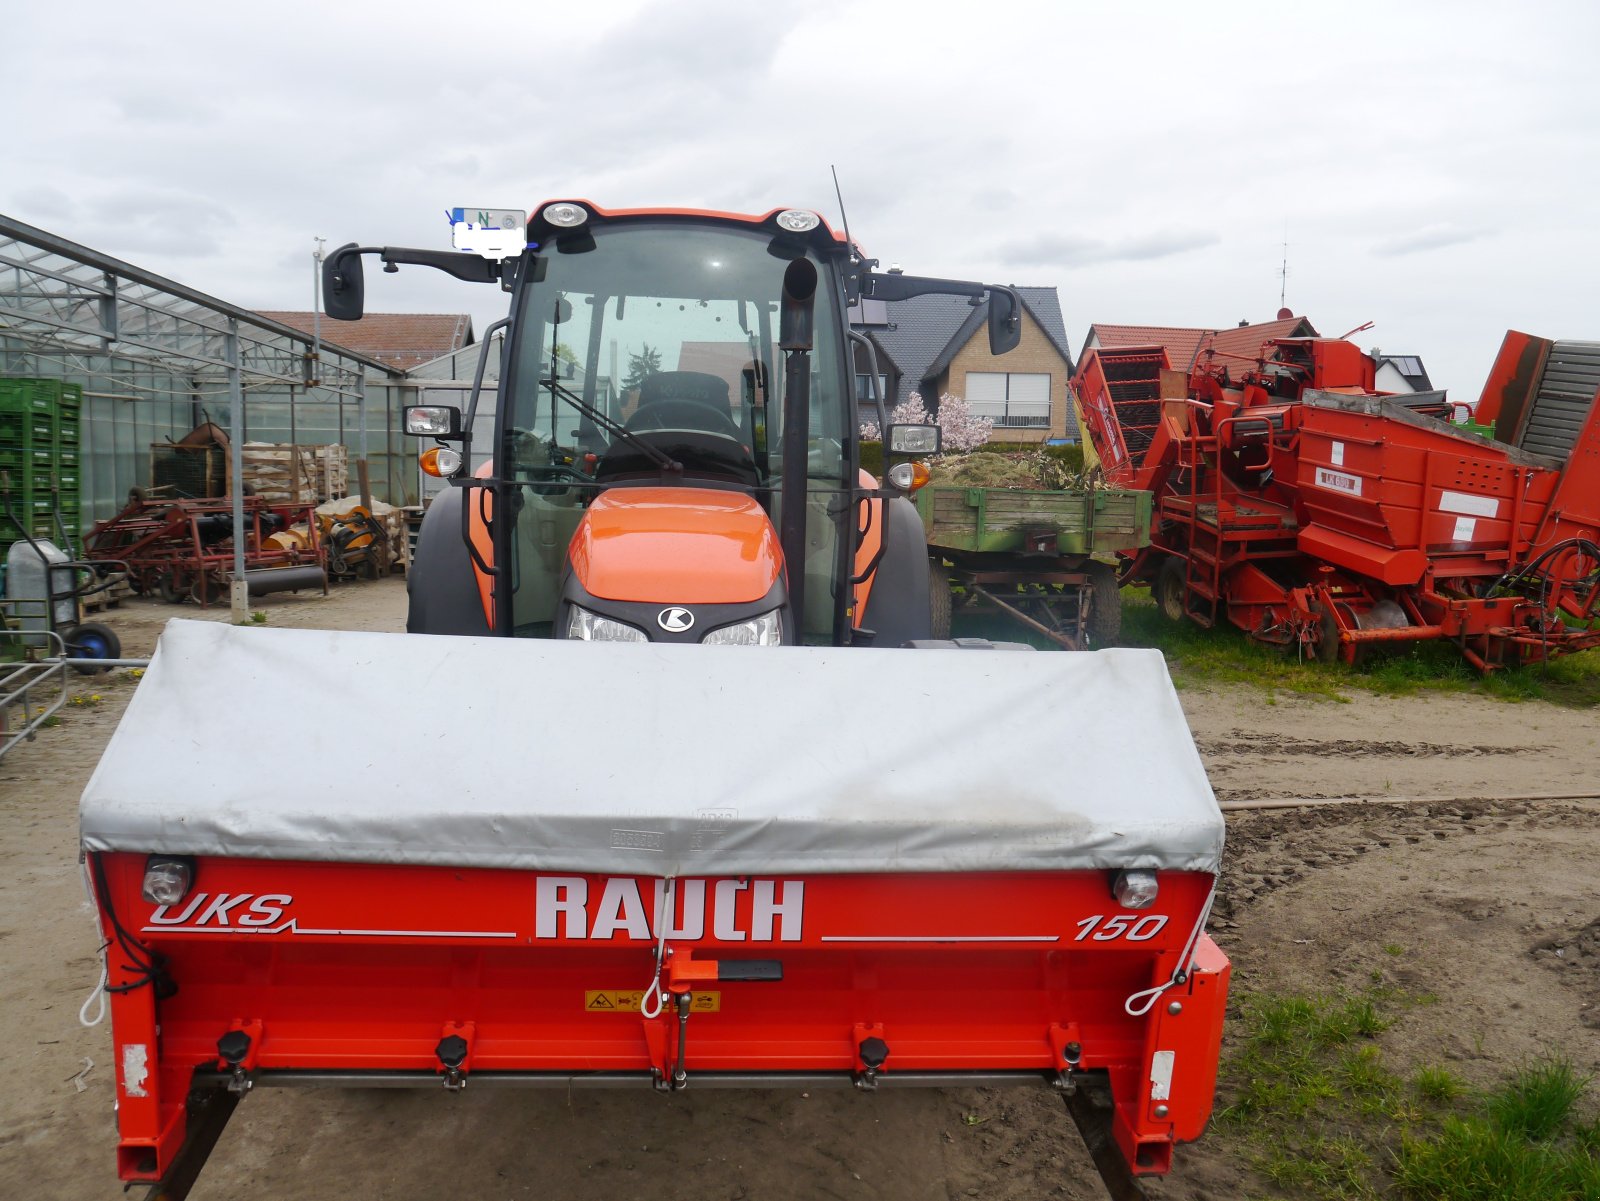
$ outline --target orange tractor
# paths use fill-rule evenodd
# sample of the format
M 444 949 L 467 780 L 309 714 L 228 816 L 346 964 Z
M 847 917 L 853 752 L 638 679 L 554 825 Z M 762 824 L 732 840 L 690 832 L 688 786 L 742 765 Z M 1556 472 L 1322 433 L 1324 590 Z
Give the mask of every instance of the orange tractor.
M 1008 289 L 871 272 L 871 263 L 812 213 L 607 212 L 584 202 L 555 202 L 533 217 L 476 212 L 456 239 L 488 257 L 384 248 L 385 263 L 427 263 L 512 290 L 491 456 L 472 472 L 473 413 L 433 405 L 407 410 L 410 428 L 439 439 L 423 456 L 452 486 L 429 508 L 411 575 L 410 630 L 453 638 L 173 623 L 80 805 L 84 850 L 104 937 L 117 1072 L 120 1175 L 181 1199 L 238 1101 L 262 1086 L 649 1088 L 1039 1086 L 1058 1090 L 1118 1201 L 1141 1195 L 1135 1177 L 1169 1171 L 1175 1144 L 1199 1137 L 1210 1115 L 1230 966 L 1204 930 L 1220 865 L 1224 825 L 1161 659 L 1154 651 L 1024 654 L 930 640 L 930 559 L 910 493 L 939 442 L 930 426 L 889 426 L 885 484 L 860 470 L 847 307 L 854 298 L 953 290 L 986 305 L 995 351 L 1014 345 L 1020 308 Z M 418 706 L 447 703 L 434 728 L 286 783 L 270 743 L 238 736 L 237 710 L 292 704 L 310 729 L 336 728 L 357 712 L 375 728 L 417 731 Z M 329 258 L 329 314 L 360 314 L 359 246 Z M 983 730 L 1044 756 L 983 754 Z
M 863 296 L 889 300 L 933 292 L 960 294 L 986 306 L 991 350 L 1007 353 L 1020 339 L 1021 301 L 1011 288 L 872 272 L 873 264 L 811 211 L 783 210 L 755 216 L 673 210 L 607 211 L 583 201 L 544 205 L 527 225 L 527 250 L 501 260 L 385 248 L 377 252 L 388 266 L 414 261 L 501 282 L 513 292 L 489 465 L 472 475 L 473 415 L 434 405 L 407 409 L 408 431 L 440 440 L 423 465 L 456 485 L 429 507 L 409 579 L 411 632 L 494 634 L 612 641 L 899 646 L 933 637 L 928 554 L 920 518 L 908 497 L 927 477 L 909 457 L 938 453 L 937 426 L 891 426 L 874 398 L 891 465 L 883 485 L 860 469 L 852 349 L 871 357 L 872 346 L 848 329 L 846 307 Z M 360 249 L 352 244 L 331 254 L 325 268 L 328 312 L 337 319 L 361 312 Z

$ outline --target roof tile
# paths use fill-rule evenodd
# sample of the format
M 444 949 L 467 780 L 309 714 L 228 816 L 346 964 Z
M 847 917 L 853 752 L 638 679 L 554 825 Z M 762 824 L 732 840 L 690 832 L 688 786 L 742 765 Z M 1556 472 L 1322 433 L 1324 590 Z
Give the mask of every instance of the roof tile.
M 321 326 L 323 340 L 359 353 L 401 370 L 405 370 L 474 344 L 470 314 L 368 313 L 360 319 L 352 322 L 323 320 Z M 260 315 L 309 334 L 313 332 L 315 315 L 309 312 L 261 311 Z

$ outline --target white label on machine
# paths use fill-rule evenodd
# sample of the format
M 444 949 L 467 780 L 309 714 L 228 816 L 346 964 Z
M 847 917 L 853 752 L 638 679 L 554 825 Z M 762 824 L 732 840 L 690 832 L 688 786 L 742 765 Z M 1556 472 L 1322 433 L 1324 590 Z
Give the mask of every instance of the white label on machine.
M 1151 1099 L 1157 1101 L 1168 1100 L 1171 1093 L 1171 1084 L 1175 1061 L 1175 1051 L 1157 1051 L 1152 1056 L 1150 1072 L 1151 1086 Z
M 1457 542 L 1471 542 L 1474 538 L 1476 523 L 1476 519 L 1471 517 L 1458 517 L 1455 522 L 1452 541 Z
M 1358 477 L 1318 467 L 1315 473 L 1315 482 L 1318 486 L 1358 497 L 1362 494 L 1362 480 Z
M 1477 517 L 1494 518 L 1498 516 L 1499 502 L 1496 498 L 1467 494 L 1446 490 L 1440 494 L 1439 511 Z
M 1340 441 L 1333 441 L 1331 444 L 1331 462 L 1336 466 L 1343 466 L 1345 457 L 1345 444 Z
M 142 1043 L 124 1044 L 122 1051 L 123 1083 L 126 1096 L 140 1098 L 148 1096 L 148 1090 L 144 1087 L 149 1075 L 148 1066 L 148 1045 Z

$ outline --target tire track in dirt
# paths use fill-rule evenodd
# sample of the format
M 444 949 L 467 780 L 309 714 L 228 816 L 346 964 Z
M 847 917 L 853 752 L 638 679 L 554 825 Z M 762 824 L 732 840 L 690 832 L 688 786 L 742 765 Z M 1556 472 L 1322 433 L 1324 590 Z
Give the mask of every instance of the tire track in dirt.
M 1256 756 L 1270 753 L 1324 757 L 1351 757 L 1384 756 L 1412 758 L 1425 757 L 1464 758 L 1548 753 L 1552 748 L 1540 745 L 1515 745 L 1507 746 L 1348 739 L 1314 739 L 1269 732 L 1234 730 L 1223 740 L 1200 740 L 1197 744 L 1202 754 L 1208 757 L 1234 754 Z
M 1582 804 L 1488 801 L 1456 803 L 1387 804 L 1379 803 L 1229 814 L 1225 858 L 1210 925 L 1216 929 L 1231 929 L 1242 908 L 1321 869 L 1341 866 L 1370 852 L 1395 846 L 1513 829 L 1552 828 L 1600 830 L 1600 809 Z M 1594 962 L 1600 966 L 1600 921 L 1596 919 Z

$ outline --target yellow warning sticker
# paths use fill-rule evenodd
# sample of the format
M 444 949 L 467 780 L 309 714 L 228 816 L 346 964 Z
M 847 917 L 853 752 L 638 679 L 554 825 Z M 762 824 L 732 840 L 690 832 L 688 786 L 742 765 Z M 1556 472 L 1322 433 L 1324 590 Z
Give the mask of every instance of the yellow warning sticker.
M 645 994 L 645 990 L 587 990 L 584 995 L 584 1011 L 592 1013 L 620 1012 L 638 1014 Z M 720 991 L 704 991 L 691 993 L 691 1013 L 720 1012 Z

